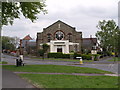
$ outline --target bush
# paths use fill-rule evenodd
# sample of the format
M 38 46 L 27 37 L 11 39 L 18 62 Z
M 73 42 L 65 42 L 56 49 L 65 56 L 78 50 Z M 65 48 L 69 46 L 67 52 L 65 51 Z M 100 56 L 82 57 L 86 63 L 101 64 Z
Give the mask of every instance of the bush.
M 81 54 L 76 53 L 75 52 L 73 56 L 74 58 L 75 60 L 76 58 L 77 57 L 81 57 Z
M 99 56 L 101 55 L 97 54 L 94 55 L 90 54 L 84 54 L 74 53 L 73 56 L 75 60 L 77 56 L 78 57 L 82 57 L 83 60 L 92 60 L 92 56 L 96 57 L 94 59 L 94 61 L 97 61 Z M 56 53 L 48 53 L 48 58 L 70 58 L 70 55 L 72 54 L 64 54 L 60 52 Z
M 91 60 L 92 59 L 92 55 L 90 54 L 86 55 L 88 54 L 82 54 L 81 56 L 83 60 Z
M 48 58 L 70 58 L 70 54 L 64 54 L 59 52 L 57 53 L 48 53 Z
M 92 56 L 91 54 L 84 54 L 74 53 L 74 59 L 76 59 L 76 57 L 82 57 L 83 60 L 91 60 L 92 59 L 91 55 Z
M 43 57 L 44 53 L 43 49 L 39 49 L 38 52 L 41 57 L 42 55 Z
M 100 54 L 96 54 L 92 56 L 94 56 L 94 61 L 98 61 L 100 57 Z
M 70 58 L 70 54 L 63 54 L 63 58 Z

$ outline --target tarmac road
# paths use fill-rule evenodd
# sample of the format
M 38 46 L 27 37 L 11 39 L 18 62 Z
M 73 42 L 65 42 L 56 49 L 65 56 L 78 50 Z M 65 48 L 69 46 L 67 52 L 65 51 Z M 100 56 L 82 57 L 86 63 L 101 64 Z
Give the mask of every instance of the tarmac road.
M 118 63 L 115 63 L 107 61 L 107 59 L 105 60 L 95 62 L 91 63 L 92 62 L 88 63 L 84 63 L 83 65 L 73 65 L 80 62 L 76 62 L 62 61 L 48 60 L 33 59 L 29 58 L 24 58 L 24 62 L 27 63 L 24 65 L 35 65 L 46 64 L 61 65 L 68 65 L 80 67 L 86 67 L 95 68 L 107 71 L 110 71 L 114 73 L 118 73 L 118 70 L 120 69 L 118 69 L 120 66 Z M 6 61 L 10 64 L 11 64 L 15 65 L 16 61 L 15 61 L 17 57 L 6 55 L 1 56 L 3 57 L 2 60 Z M 107 63 L 108 62 L 110 63 Z M 105 64 L 102 64 L 103 63 Z

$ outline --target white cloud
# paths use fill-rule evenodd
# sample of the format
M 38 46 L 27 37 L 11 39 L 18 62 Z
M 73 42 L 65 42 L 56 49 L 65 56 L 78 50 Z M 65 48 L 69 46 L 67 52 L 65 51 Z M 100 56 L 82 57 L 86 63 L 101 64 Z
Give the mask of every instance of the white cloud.
M 12 26 L 3 27 L 3 35 L 15 36 L 19 35 L 18 36 L 22 38 L 28 34 L 29 34 L 33 37 L 36 38 L 36 36 L 37 32 L 41 32 L 43 28 L 47 27 L 53 23 L 58 20 L 61 20 L 66 23 L 74 27 L 76 27 L 76 29 L 83 32 L 83 36 L 85 37 L 89 37 L 89 35 L 95 35 L 98 29 L 97 30 L 96 26 L 99 20 L 108 19 L 114 19 L 117 23 L 117 18 L 118 18 L 117 14 L 118 8 L 118 1 L 120 0 L 47 0 L 46 2 L 47 6 L 46 8 L 48 9 L 48 13 L 47 15 L 43 15 L 43 14 L 38 15 L 39 19 L 33 23 L 30 20 L 22 18 L 20 21 L 19 19 L 15 20 L 14 25 Z

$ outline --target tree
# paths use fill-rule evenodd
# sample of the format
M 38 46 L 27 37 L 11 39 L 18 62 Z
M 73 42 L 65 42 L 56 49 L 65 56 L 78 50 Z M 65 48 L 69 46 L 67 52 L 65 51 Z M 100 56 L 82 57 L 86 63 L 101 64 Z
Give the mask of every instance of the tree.
M 107 53 L 105 52 L 110 52 L 114 51 L 114 52 L 118 53 L 118 49 L 119 45 L 118 47 L 119 40 L 118 42 L 119 38 L 119 33 L 120 31 L 114 20 L 107 20 L 109 21 L 102 20 L 104 21 L 99 21 L 98 26 L 97 24 L 97 28 L 101 30 L 102 31 L 97 31 L 96 36 L 100 42 L 100 46 L 102 47 L 103 51 L 103 52 Z
M 15 50 L 18 43 L 15 43 L 18 41 L 18 37 L 14 37 L 2 36 L 2 49 L 11 50 L 11 51 Z M 17 38 L 17 39 L 16 40 L 16 38 Z
M 49 45 L 47 44 L 43 44 L 42 46 L 44 53 L 46 53 L 49 47 Z
M 43 57 L 44 60 L 45 53 L 47 53 L 49 46 L 48 44 L 43 44 L 42 47 L 43 48 L 38 50 L 39 55 Z
M 11 24 L 12 26 L 14 19 L 19 18 L 20 18 L 21 13 L 24 17 L 30 19 L 33 23 L 37 18 L 38 20 L 37 14 L 41 13 L 42 11 L 45 15 L 47 13 L 46 9 L 43 9 L 46 7 L 45 2 L 45 0 L 40 0 L 40 2 L 13 2 L 15 3 L 9 2 L 2 2 L 2 25 L 6 25 Z

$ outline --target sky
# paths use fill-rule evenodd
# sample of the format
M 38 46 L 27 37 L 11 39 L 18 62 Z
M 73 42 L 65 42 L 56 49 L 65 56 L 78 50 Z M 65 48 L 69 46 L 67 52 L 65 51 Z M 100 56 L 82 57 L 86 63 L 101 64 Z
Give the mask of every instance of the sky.
M 81 31 L 83 35 L 83 38 L 89 38 L 91 34 L 94 38 L 95 36 L 95 34 L 99 29 L 96 28 L 98 21 L 103 20 L 109 20 L 113 19 L 118 25 L 118 3 L 120 0 L 46 0 L 46 5 L 47 5 L 46 9 L 48 10 L 48 14 L 45 15 L 41 13 L 41 14 L 38 15 L 38 20 L 35 21 L 35 23 L 32 23 L 29 19 L 25 19 L 22 15 L 21 18 L 22 19 L 17 19 L 15 20 L 13 25 L 3 26 L 2 31 L 2 35 L 5 36 L 15 37 L 16 36 L 22 39 L 23 38 L 27 35 L 29 34 L 33 39 L 36 39 L 37 35 L 37 32 L 42 32 L 43 30 L 43 28 L 45 28 L 57 21 L 60 20 L 71 26 L 76 28 L 76 31 Z

